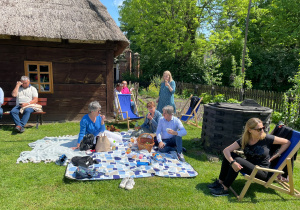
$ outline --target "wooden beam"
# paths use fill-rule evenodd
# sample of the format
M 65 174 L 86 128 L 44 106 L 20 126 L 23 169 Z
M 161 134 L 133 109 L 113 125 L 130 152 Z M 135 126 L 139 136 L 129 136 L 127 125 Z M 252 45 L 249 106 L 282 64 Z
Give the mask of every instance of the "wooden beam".
M 112 50 L 107 50 L 106 59 L 106 75 L 107 99 L 107 113 L 105 113 L 109 116 L 112 116 L 113 112 L 113 104 L 114 96 L 113 92 L 114 88 L 114 71 L 113 67 L 114 63 L 114 51 Z

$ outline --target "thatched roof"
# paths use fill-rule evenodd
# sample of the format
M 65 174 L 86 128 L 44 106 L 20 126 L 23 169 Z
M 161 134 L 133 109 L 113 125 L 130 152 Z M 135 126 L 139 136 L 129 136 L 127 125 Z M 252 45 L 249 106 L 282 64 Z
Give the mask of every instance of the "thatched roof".
M 106 41 L 116 41 L 118 46 L 115 52 L 115 56 L 121 53 L 129 43 L 124 35 L 109 14 L 105 6 L 98 0 L 0 0 L 0 37 L 13 36 L 19 36 L 25 39 L 56 41 L 63 39 L 67 39 L 71 42 L 102 43 Z

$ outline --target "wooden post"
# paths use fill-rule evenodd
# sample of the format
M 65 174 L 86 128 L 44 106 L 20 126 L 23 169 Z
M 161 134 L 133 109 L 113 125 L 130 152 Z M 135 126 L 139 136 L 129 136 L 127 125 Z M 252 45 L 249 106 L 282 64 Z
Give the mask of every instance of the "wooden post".
M 243 101 L 244 99 L 244 89 L 242 88 L 241 90 L 240 88 L 239 101 Z
M 111 48 L 111 50 L 107 50 L 106 59 L 106 115 L 108 116 L 112 116 L 113 114 L 113 104 L 114 96 L 113 92 L 114 84 L 114 71 L 113 67 L 114 61 L 114 52 Z
M 197 85 L 193 86 L 195 87 L 194 90 L 194 94 L 198 95 L 197 92 L 198 94 L 198 90 L 199 86 Z
M 215 89 L 213 85 L 211 88 L 211 94 L 213 97 L 215 93 Z

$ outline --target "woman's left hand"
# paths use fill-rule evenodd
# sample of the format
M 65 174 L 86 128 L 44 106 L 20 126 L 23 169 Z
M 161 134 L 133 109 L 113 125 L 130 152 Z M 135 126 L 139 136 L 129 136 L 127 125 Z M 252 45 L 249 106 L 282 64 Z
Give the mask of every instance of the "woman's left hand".
M 269 162 L 270 162 L 279 157 L 279 154 L 277 152 L 276 154 L 272 156 L 269 160 Z
M 233 171 L 234 170 L 236 172 L 238 172 L 243 168 L 239 163 L 235 162 L 232 164 Z
M 80 147 L 80 143 L 78 143 L 76 147 L 71 147 L 72 150 L 78 149 Z

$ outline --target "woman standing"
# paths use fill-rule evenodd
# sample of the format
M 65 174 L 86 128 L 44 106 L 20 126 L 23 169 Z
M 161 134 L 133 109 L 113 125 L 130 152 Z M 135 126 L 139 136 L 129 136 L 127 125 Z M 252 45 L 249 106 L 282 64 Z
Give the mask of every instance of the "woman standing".
M 157 109 L 161 114 L 163 108 L 168 105 L 173 106 L 174 110 L 174 113 L 176 113 L 176 108 L 174 100 L 174 95 L 176 86 L 175 82 L 172 78 L 170 71 L 166 71 L 163 73 L 162 82 L 160 88 L 159 97 L 157 101 L 158 103 Z

